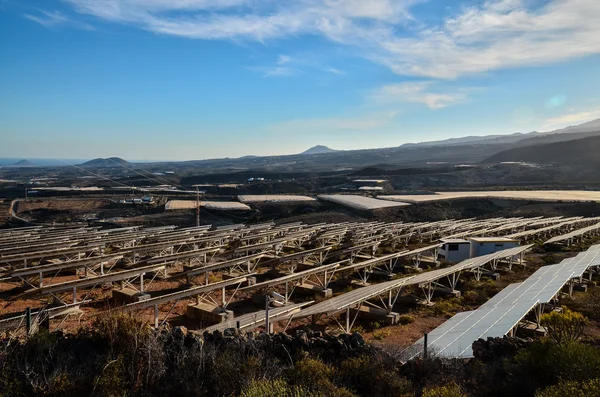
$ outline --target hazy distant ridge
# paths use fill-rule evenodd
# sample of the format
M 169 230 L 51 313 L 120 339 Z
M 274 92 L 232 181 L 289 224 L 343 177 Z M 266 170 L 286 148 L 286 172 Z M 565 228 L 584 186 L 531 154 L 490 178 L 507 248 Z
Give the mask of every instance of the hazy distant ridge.
M 301 153 L 303 155 L 321 154 L 337 152 L 337 150 L 332 149 L 326 146 L 321 145 L 317 145 Z
M 81 166 L 90 167 L 101 167 L 105 168 L 110 167 L 117 167 L 125 165 L 126 166 L 130 163 L 125 160 L 118 157 L 111 157 L 109 158 L 99 158 L 91 160 L 81 164 Z

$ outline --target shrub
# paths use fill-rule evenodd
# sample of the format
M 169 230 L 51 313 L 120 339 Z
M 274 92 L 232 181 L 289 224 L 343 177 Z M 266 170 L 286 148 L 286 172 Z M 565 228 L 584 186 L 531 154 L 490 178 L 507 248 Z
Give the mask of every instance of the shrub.
M 547 328 L 549 338 L 558 344 L 576 340 L 580 338 L 583 333 L 584 328 L 587 323 L 587 318 L 577 312 L 572 311 L 565 307 L 564 306 L 561 312 L 554 311 L 543 315 L 541 319 L 541 325 Z
M 306 395 L 337 397 L 356 397 L 353 393 L 342 387 L 338 387 L 332 382 L 336 372 L 334 367 L 330 366 L 315 358 L 305 357 L 296 363 L 294 368 L 290 369 L 288 377 L 291 383 L 295 385 L 300 389 L 304 390 L 308 393 L 314 393 Z
M 164 363 L 165 356 L 162 343 L 157 335 L 147 323 L 134 316 L 119 313 L 99 316 L 93 321 L 91 331 L 92 337 L 108 344 L 108 360 L 115 360 L 121 357 L 124 366 L 123 372 L 128 380 L 127 389 L 137 391 L 150 390 L 156 386 L 166 370 Z
M 365 334 L 366 332 L 365 328 L 360 325 L 355 325 L 353 328 L 353 332 L 355 332 L 361 334 Z
M 335 372 L 334 368 L 317 359 L 307 357 L 297 362 L 291 370 L 291 374 L 290 378 L 292 379 L 294 384 L 304 387 L 310 390 L 319 390 L 319 388 L 327 387 L 331 384 L 331 380 Z
M 434 314 L 438 316 L 445 315 L 451 315 L 453 311 L 456 311 L 460 309 L 460 305 L 453 299 L 449 300 L 440 301 L 434 304 L 431 308 Z
M 382 329 L 373 332 L 373 338 L 377 340 L 382 340 L 391 335 L 391 331 L 388 329 Z
M 479 299 L 479 294 L 475 291 L 472 290 L 465 292 L 462 297 L 465 302 L 473 304 L 478 302 L 480 298 Z
M 536 392 L 535 397 L 600 397 L 600 379 L 594 379 L 586 382 L 563 381 L 556 385 L 547 388 L 541 391 Z
M 93 391 L 97 392 L 100 395 L 105 395 L 113 397 L 123 396 L 127 396 L 127 388 L 125 382 L 125 373 L 122 355 L 116 359 L 108 362 L 101 371 L 95 378 L 93 384 Z
M 521 391 L 528 389 L 532 395 L 536 389 L 556 384 L 560 381 L 585 381 L 596 378 L 600 372 L 600 352 L 597 347 L 571 341 L 559 345 L 550 340 L 534 342 L 529 348 L 518 353 L 515 357 L 513 362 L 507 366 L 506 370 L 513 383 L 513 389 Z
M 382 357 L 374 356 L 361 356 L 344 360 L 341 364 L 339 369 L 337 378 L 338 380 L 337 384 L 344 386 L 362 396 L 368 396 L 373 397 L 382 396 L 394 396 L 399 397 L 412 396 L 412 384 L 404 378 L 400 377 L 395 368 L 393 361 L 389 361 Z
M 398 320 L 399 324 L 404 325 L 410 324 L 414 322 L 415 320 L 413 316 L 409 315 L 401 315 Z
M 249 387 L 244 390 L 239 396 L 244 397 L 315 397 L 319 395 L 310 393 L 309 391 L 297 386 L 289 386 L 284 380 L 278 379 L 280 380 L 256 380 L 251 383 Z
M 467 397 L 467 396 L 458 385 L 454 384 L 449 384 L 451 385 L 431 388 L 428 388 L 423 391 L 422 397 Z

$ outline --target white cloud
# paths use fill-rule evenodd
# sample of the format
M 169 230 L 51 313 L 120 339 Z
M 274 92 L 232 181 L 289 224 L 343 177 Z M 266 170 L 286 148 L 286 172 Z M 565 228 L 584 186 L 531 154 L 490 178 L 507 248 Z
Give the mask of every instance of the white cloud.
M 430 109 L 438 109 L 464 102 L 467 98 L 467 90 L 463 89 L 455 89 L 454 92 L 435 92 L 431 89 L 434 82 L 428 81 L 420 82 L 409 82 L 386 85 L 378 89 L 371 95 L 371 99 L 380 104 L 389 104 L 407 102 L 426 104 Z
M 38 15 L 28 14 L 24 14 L 23 16 L 28 19 L 38 23 L 46 27 L 56 27 L 65 23 L 70 20 L 62 13 L 57 11 L 51 12 L 40 10 L 40 12 Z
M 59 11 L 51 11 L 39 10 L 37 14 L 33 14 L 27 13 L 22 16 L 27 19 L 28 19 L 48 28 L 55 28 L 63 26 L 68 26 L 74 28 L 86 30 L 95 30 L 94 27 L 86 23 L 72 19 L 65 14 Z
M 321 64 L 318 60 L 311 58 L 310 54 L 297 55 L 293 56 L 282 54 L 280 54 L 273 65 L 248 67 L 248 69 L 258 72 L 264 77 L 286 76 L 290 76 L 302 74 L 308 74 L 308 71 L 316 71 L 339 75 L 345 75 L 344 71 L 330 66 Z
M 63 0 L 73 5 L 78 12 L 121 23 L 131 24 L 152 32 L 201 39 L 221 39 L 266 41 L 272 39 L 303 35 L 319 35 L 340 44 L 358 47 L 362 56 L 386 66 L 397 74 L 452 79 L 465 75 L 507 68 L 546 64 L 600 53 L 600 2 L 596 0 L 547 0 L 543 3 L 524 0 L 489 0 L 481 4 L 463 8 L 458 14 L 447 17 L 443 24 L 427 26 L 410 13 L 410 7 L 421 0 L 297 0 L 293 2 L 281 2 L 274 0 Z
M 327 65 L 323 67 L 323 71 L 338 75 L 344 75 L 347 73 L 344 71 Z
M 286 55 L 279 55 L 277 62 L 278 65 L 281 65 L 289 63 L 291 61 L 291 57 Z
M 296 69 L 285 67 L 273 67 L 275 68 L 266 69 L 264 72 L 263 77 L 288 76 L 291 76 L 297 73 Z
M 247 69 L 260 73 L 263 78 L 272 77 L 281 77 L 292 76 L 297 75 L 303 73 L 298 69 L 291 65 L 293 58 L 287 55 L 280 54 L 277 59 L 274 65 L 251 67 Z
M 386 37 L 379 42 L 385 50 L 378 54 L 379 60 L 398 73 L 444 78 L 455 78 L 462 75 L 513 67 L 539 65 L 600 53 L 600 4 L 595 0 L 550 0 L 541 9 L 527 9 L 522 0 L 496 0 L 487 2 L 483 5 L 469 8 L 457 17 L 447 20 L 443 27 L 426 29 L 420 32 L 416 38 Z

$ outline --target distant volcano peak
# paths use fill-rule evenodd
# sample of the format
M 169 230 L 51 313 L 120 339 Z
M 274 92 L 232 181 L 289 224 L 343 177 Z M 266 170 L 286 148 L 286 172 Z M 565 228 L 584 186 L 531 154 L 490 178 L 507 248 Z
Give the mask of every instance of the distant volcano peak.
M 25 159 L 23 159 L 11 165 L 11 167 L 33 167 L 36 165 L 31 162 Z
M 335 150 L 323 145 L 317 145 L 309 149 L 301 153 L 301 154 L 305 155 L 318 154 L 337 152 L 337 150 Z

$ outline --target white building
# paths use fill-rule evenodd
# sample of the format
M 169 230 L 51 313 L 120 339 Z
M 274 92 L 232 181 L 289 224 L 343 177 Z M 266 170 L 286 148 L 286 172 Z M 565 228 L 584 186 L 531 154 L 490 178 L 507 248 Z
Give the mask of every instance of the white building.
M 453 263 L 457 263 L 470 258 L 471 252 L 471 242 L 463 239 L 441 239 L 443 244 L 438 250 L 438 260 Z
M 471 243 L 470 252 L 470 258 L 481 256 L 499 251 L 516 247 L 520 245 L 520 241 L 514 239 L 503 237 L 473 237 L 468 239 Z

